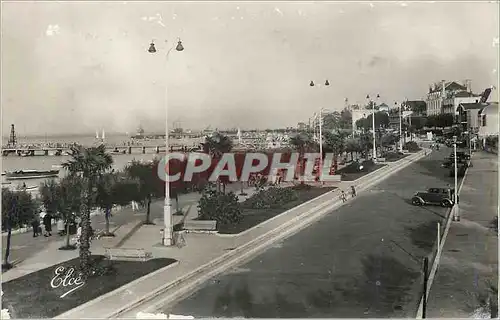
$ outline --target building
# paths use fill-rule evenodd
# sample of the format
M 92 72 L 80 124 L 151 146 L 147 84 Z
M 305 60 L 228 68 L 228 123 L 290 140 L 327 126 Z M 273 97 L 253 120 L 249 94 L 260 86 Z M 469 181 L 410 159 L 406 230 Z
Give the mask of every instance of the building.
M 466 81 L 465 86 L 454 81 L 450 82 L 443 81 L 439 84 L 436 84 L 429 88 L 429 92 L 426 99 L 427 111 L 427 115 L 430 116 L 441 114 L 453 114 L 458 115 L 457 107 L 461 103 L 478 103 L 481 95 L 473 94 L 470 87 L 470 81 Z
M 388 112 L 389 110 L 389 106 L 387 104 L 383 103 L 378 106 L 378 111 L 383 111 Z
M 484 141 L 485 138 L 489 136 L 498 136 L 499 132 L 499 117 L 498 113 L 499 111 L 498 106 L 498 102 L 493 102 L 491 103 L 486 103 L 484 107 L 478 112 L 478 137 Z
M 481 103 L 477 103 L 460 103 L 457 109 L 458 113 L 457 122 L 462 123 L 464 131 L 469 131 L 470 129 L 472 133 L 477 133 L 479 128 L 479 112 L 488 104 Z
M 351 109 L 352 121 L 352 127 L 356 129 L 356 130 L 360 130 L 362 128 L 358 128 L 356 125 L 356 122 L 360 119 L 368 117 L 371 113 L 372 115 L 372 111 L 367 109 Z

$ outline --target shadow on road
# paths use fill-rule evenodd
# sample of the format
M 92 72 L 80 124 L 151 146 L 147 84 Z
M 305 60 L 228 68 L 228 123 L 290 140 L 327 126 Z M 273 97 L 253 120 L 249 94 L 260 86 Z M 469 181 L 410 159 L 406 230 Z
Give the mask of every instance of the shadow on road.
M 435 241 L 437 237 L 437 231 L 436 224 L 440 221 L 436 220 L 437 221 L 429 221 L 425 223 L 420 224 L 415 227 L 406 227 L 405 230 L 409 231 L 411 240 L 414 245 L 420 248 L 425 250 L 429 250 L 433 248 Z

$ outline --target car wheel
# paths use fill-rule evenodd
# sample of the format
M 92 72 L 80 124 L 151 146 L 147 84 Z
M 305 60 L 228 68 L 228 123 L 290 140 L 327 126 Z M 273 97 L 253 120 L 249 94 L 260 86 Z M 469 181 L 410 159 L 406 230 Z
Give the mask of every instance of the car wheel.
M 420 206 L 424 204 L 422 202 L 421 200 L 417 198 L 413 198 L 412 200 L 412 204 L 416 206 Z

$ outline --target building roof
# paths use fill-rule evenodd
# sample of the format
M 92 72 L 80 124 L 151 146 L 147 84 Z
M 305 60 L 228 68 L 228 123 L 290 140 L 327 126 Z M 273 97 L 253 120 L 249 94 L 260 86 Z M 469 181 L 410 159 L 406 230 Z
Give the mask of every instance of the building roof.
M 450 81 L 452 82 L 446 82 L 445 85 L 445 90 L 459 90 L 466 91 L 467 89 L 466 87 L 454 81 Z M 437 92 L 442 90 L 442 83 L 440 83 L 436 85 L 436 87 L 431 89 L 429 93 L 432 93 Z
M 470 92 L 465 91 L 461 91 L 457 93 L 456 92 L 455 97 L 475 97 L 480 95 L 476 95 Z
M 460 103 L 458 107 L 460 107 L 464 109 L 465 110 L 481 109 L 486 106 L 484 105 L 486 104 L 478 103 Z

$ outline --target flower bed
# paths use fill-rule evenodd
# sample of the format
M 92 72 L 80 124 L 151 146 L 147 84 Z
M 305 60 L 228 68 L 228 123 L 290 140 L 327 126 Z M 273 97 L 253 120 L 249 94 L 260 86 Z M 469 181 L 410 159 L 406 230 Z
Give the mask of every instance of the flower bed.
M 337 189 L 334 187 L 313 187 L 309 185 L 298 185 L 293 187 L 279 188 L 273 188 L 257 193 L 242 203 L 240 204 L 242 215 L 242 219 L 236 223 L 222 225 L 218 226 L 218 232 L 222 234 L 237 234 L 253 227 L 282 213 L 332 190 Z

